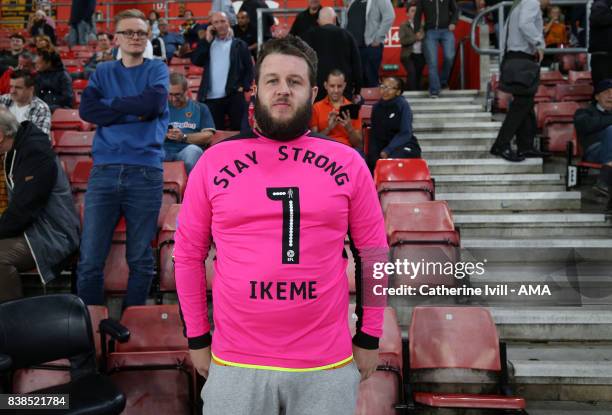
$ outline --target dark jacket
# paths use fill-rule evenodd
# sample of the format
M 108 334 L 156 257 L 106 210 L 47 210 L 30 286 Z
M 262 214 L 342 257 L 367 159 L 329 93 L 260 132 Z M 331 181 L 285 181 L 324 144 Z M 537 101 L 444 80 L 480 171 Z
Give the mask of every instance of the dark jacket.
M 377 153 L 384 151 L 392 157 L 395 152 L 403 147 L 412 145 L 420 154 L 420 148 L 416 138 L 413 134 L 413 129 L 412 125 L 413 117 L 410 106 L 404 97 L 400 96 L 387 101 L 380 99 L 374 106 L 372 110 L 371 126 L 370 147 L 378 149 Z
M 54 45 L 56 44 L 56 40 L 55 29 L 44 20 L 40 20 L 33 24 L 30 30 L 30 33 L 32 37 L 40 35 L 48 35 Z
M 298 14 L 290 30 L 290 34 L 301 37 L 311 29 L 318 27 L 318 21 L 319 13 L 322 7 L 321 6 L 313 16 L 308 8 Z
M 596 103 L 592 103 L 589 107 L 577 110 L 574 116 L 574 122 L 578 138 L 583 149 L 585 151 L 598 140 L 597 133 L 612 125 L 612 113 L 609 113 L 602 111 L 598 108 Z
M 248 13 L 251 24 L 255 27 L 257 27 L 257 9 L 260 8 L 268 8 L 268 7 L 264 0 L 245 0 L 242 4 L 239 12 L 244 11 Z M 263 32 L 264 41 L 269 39 L 272 37 L 271 32 L 271 27 L 274 23 L 274 17 L 270 14 L 262 14 Z
M 254 70 L 251 55 L 245 42 L 239 39 L 233 38 L 230 50 L 230 64 L 226 86 L 226 95 L 230 95 L 242 87 L 244 91 L 248 91 L 252 86 Z M 201 85 L 198 92 L 197 100 L 203 102 L 206 98 L 207 93 L 210 88 L 210 48 L 212 43 L 208 43 L 205 39 L 199 41 L 198 46 L 191 56 L 191 60 L 193 64 L 204 68 Z
M 592 5 L 590 17 L 590 32 L 589 53 L 602 52 L 612 53 L 612 0 L 596 0 Z
M 413 51 L 413 46 L 417 41 L 416 33 L 411 22 L 407 20 L 400 25 L 399 32 L 399 39 L 401 46 L 400 60 L 404 60 L 409 58 Z
M 447 29 L 450 24 L 456 24 L 460 14 L 457 6 L 455 0 L 419 0 L 417 3 L 416 13 L 414 19 L 416 32 L 420 31 L 421 27 L 421 17 L 424 12 L 425 15 L 425 30 L 438 29 Z
M 9 206 L 0 218 L 0 239 L 24 235 L 29 245 L 38 270 L 44 283 L 48 282 L 56 276 L 57 266 L 78 249 L 79 237 L 79 220 L 75 210 L 69 182 L 52 148 L 48 136 L 29 121 L 24 121 L 17 133 L 13 149 L 7 153 L 4 166 L 7 173 L 7 187 L 9 195 Z
M 317 84 L 319 87 L 319 92 L 317 96 L 317 101 L 325 97 L 326 93 L 323 85 L 326 80 L 329 73 L 334 69 L 339 69 L 345 74 L 347 86 L 345 90 L 345 96 L 350 99 L 353 95 L 360 92 L 362 85 L 362 65 L 359 50 L 355 40 L 351 34 L 346 30 L 332 24 L 328 24 L 323 26 L 312 29 L 302 36 L 303 40 L 311 46 L 316 52 L 318 57 Z
M 69 24 L 76 27 L 80 21 L 84 21 L 88 23 L 92 22 L 92 17 L 95 11 L 96 5 L 96 0 L 72 0 L 70 17 Z
M 70 76 L 62 67 L 42 72 L 38 72 L 35 78 L 35 92 L 37 96 L 47 103 L 52 112 L 58 108 L 72 108 L 73 96 L 72 81 Z

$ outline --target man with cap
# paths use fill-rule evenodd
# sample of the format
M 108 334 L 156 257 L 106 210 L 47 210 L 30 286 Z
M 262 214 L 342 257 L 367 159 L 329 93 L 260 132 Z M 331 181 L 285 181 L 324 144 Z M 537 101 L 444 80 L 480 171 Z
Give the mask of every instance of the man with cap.
M 612 79 L 606 79 L 599 82 L 595 85 L 594 96 L 595 99 L 589 107 L 576 111 L 574 119 L 577 134 L 584 151 L 584 160 L 603 164 L 597 184 L 595 186 L 595 190 L 608 197 L 607 210 L 612 210 L 612 198 L 610 195 L 610 188 L 612 188 Z

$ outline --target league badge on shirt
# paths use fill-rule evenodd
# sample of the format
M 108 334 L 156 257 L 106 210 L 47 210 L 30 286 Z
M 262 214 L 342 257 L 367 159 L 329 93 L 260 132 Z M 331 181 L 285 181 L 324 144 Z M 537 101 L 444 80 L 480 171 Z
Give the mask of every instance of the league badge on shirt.
M 185 115 L 186 118 L 191 118 L 192 116 L 192 112 L 186 112 Z

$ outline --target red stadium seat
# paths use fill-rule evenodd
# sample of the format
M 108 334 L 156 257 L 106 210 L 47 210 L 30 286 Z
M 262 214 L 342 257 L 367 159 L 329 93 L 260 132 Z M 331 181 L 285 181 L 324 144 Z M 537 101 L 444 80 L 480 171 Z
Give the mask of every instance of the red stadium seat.
M 426 162 L 421 159 L 382 159 L 377 161 L 376 167 L 374 171 L 374 178 L 380 198 L 382 208 L 384 212 L 390 203 L 424 202 L 434 200 L 435 198 L 435 187 Z
M 576 69 L 577 67 L 576 56 L 572 54 L 568 54 L 564 55 L 558 55 L 558 59 L 560 60 L 560 69 L 561 69 L 563 73 L 567 73 Z
M 409 337 L 410 370 L 416 372 L 420 370 L 445 369 L 468 369 L 493 372 L 499 376 L 499 394 L 489 394 L 485 395 L 436 392 L 414 392 L 414 400 L 417 404 L 430 407 L 457 408 L 521 410 L 525 409 L 525 400 L 519 397 L 502 394 L 507 391 L 507 368 L 505 346 L 499 342 L 495 324 L 488 311 L 480 307 L 415 307 L 412 314 Z
M 577 55 L 577 65 L 578 69 L 583 70 L 587 70 L 588 56 L 588 54 L 586 53 L 581 53 Z
M 536 105 L 536 111 L 537 127 L 541 129 L 547 124 L 553 122 L 564 122 L 573 123 L 574 112 L 581 107 L 577 102 L 558 102 L 556 103 L 541 103 Z
M 201 84 L 201 78 L 189 78 L 187 79 L 188 83 L 188 89 L 199 89 Z
M 188 68 L 187 75 L 188 78 L 194 78 L 201 79 L 203 72 L 203 68 L 198 66 L 192 65 L 191 64 Z M 174 60 L 173 63 L 174 65 Z
M 534 98 L 534 102 L 538 103 L 541 102 L 549 102 L 553 100 L 555 95 L 555 89 L 556 88 L 543 85 L 539 85 Z
M 181 203 L 185 189 L 187 180 L 187 176 L 183 161 L 176 161 L 174 162 L 163 162 L 163 182 L 164 180 L 163 190 L 164 194 L 162 203 L 166 204 Z
M 504 92 L 500 90 L 495 90 L 494 106 L 498 112 L 507 112 L 509 108 L 512 99 L 512 95 L 508 93 Z
M 172 73 L 179 73 L 185 75 L 187 71 L 186 70 L 184 65 L 177 65 L 173 63 L 173 64 L 169 66 L 169 72 Z
M 112 295 L 120 295 L 126 293 L 129 275 L 129 267 L 126 258 L 126 224 L 125 219 L 121 217 L 114 231 L 113 237 L 109 253 L 106 259 L 104 270 L 104 291 Z
M 71 130 L 88 131 L 92 130 L 93 125 L 89 123 L 82 120 L 79 115 L 78 110 L 72 109 L 67 109 L 59 108 L 53 112 L 51 121 L 52 123 L 52 130 Z
M 84 79 L 77 79 L 72 82 L 73 91 L 74 90 L 83 90 L 87 87 L 88 83 L 88 80 Z
M 180 66 L 178 65 L 186 66 L 190 66 L 191 64 L 191 60 L 188 58 L 183 58 L 173 57 L 172 60 L 172 65 Z
M 75 52 L 86 52 L 91 51 L 91 47 L 87 45 L 75 45 L 71 47 L 71 50 Z
M 568 76 L 569 82 L 573 84 L 580 83 L 585 83 L 592 84 L 592 79 L 591 72 L 589 71 L 570 71 Z
M 75 65 L 65 66 L 66 71 L 71 74 L 79 73 L 83 73 L 84 71 L 84 70 L 83 66 L 79 64 L 80 65 Z
M 361 118 L 364 125 L 370 125 L 371 123 L 372 105 L 362 105 L 360 109 L 360 113 L 359 114 Z
M 86 161 L 91 160 L 91 150 L 93 141 L 94 133 L 93 131 L 65 131 L 61 134 L 54 134 L 55 145 L 54 149 L 59 158 L 66 163 L 67 173 L 70 175 L 79 161 Z
M 61 60 L 66 64 L 65 62 L 67 61 L 75 58 L 75 54 L 73 51 L 67 50 L 69 51 L 61 51 L 59 52 Z
M 425 160 L 421 159 L 381 159 L 377 161 L 374 173 L 374 180 L 376 185 L 378 186 L 383 182 L 406 181 L 422 181 L 431 179 L 430 171 Z
M 367 127 L 362 128 L 363 144 L 363 148 L 364 154 L 368 154 L 370 138 L 371 134 L 371 127 L 367 126 Z
M 575 129 L 573 123 L 555 123 L 546 124 L 542 134 L 546 139 L 546 147 L 549 152 L 558 153 L 565 153 L 567 150 L 567 143 L 573 140 Z M 573 146 L 573 156 L 577 156 L 577 146 Z
M 81 160 L 76 163 L 69 177 L 73 195 L 75 205 L 84 204 L 84 196 L 87 189 L 87 185 L 89 178 L 90 173 L 93 166 L 93 160 Z
M 154 306 L 136 306 L 127 308 L 123 313 L 120 323 L 129 330 L 129 339 L 123 343 L 111 339 L 106 361 L 107 372 L 119 389 L 125 393 L 127 402 L 124 414 L 132 415 L 159 414 L 189 414 L 194 412 L 196 400 L 196 373 L 190 359 L 187 341 L 182 332 L 182 322 L 179 313 L 178 305 L 156 305 Z
M 591 101 L 593 97 L 593 86 L 589 84 L 584 84 L 578 83 L 576 84 L 561 84 L 556 86 L 556 92 L 555 96 L 557 101 Z
M 550 71 L 544 72 L 544 71 L 540 73 L 540 84 L 550 86 L 555 86 L 562 83 L 568 83 L 563 76 L 559 71 Z
M 381 94 L 380 88 L 376 87 L 372 87 L 370 88 L 362 88 L 359 94 L 363 97 L 365 105 L 366 104 L 371 105 L 375 103 L 380 100 L 382 95 Z
M 239 134 L 240 132 L 239 131 L 227 130 L 217 130 L 213 136 L 210 143 L 211 146 L 220 142 L 226 139 L 234 136 Z

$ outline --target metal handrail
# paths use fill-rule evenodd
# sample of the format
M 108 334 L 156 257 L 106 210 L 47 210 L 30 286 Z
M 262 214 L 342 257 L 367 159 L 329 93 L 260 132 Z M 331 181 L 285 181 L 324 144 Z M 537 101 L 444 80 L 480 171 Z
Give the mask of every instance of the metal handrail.
M 470 33 L 470 42 L 473 49 L 480 55 L 497 55 L 502 59 L 505 49 L 506 39 L 504 35 L 506 24 L 505 8 L 512 6 L 513 1 L 504 1 L 482 10 L 477 14 L 472 23 Z M 497 36 L 498 48 L 491 48 L 483 49 L 478 46 L 476 40 L 476 29 L 482 19 L 487 15 L 496 11 L 498 14 L 499 36 Z M 556 5 L 585 5 L 586 9 L 586 43 L 588 46 L 590 35 L 590 30 L 588 22 L 590 17 L 590 11 L 593 0 L 554 0 L 550 3 Z M 567 54 L 588 53 L 588 48 L 544 48 L 544 54 Z

